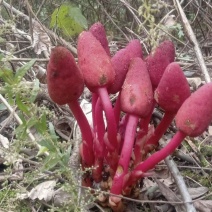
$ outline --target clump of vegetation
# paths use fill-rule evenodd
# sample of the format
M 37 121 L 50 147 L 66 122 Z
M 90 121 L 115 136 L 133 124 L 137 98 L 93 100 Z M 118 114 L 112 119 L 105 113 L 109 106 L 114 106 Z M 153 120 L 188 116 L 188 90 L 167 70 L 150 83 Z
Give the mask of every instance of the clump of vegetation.
M 93 183 L 98 183 L 110 181 L 111 186 L 109 186 L 110 193 L 118 195 L 132 195 L 133 191 L 136 187 L 137 181 L 162 160 L 172 153 L 181 143 L 187 135 L 194 137 L 203 133 L 206 129 L 212 119 L 212 102 L 209 98 L 212 92 L 212 82 L 203 86 L 190 96 L 190 91 L 188 83 L 179 65 L 173 62 L 175 53 L 173 44 L 169 41 L 165 41 L 155 50 L 154 54 L 149 55 L 144 62 L 140 57 L 127 55 L 130 62 L 123 84 L 119 91 L 120 98 L 120 110 L 115 110 L 113 108 L 108 95 L 108 88 L 111 84 L 115 84 L 115 71 L 105 48 L 101 41 L 107 38 L 97 40 L 92 33 L 84 31 L 79 35 L 78 42 L 78 63 L 85 81 L 85 84 L 92 93 L 92 108 L 93 126 L 86 125 L 86 130 L 81 127 L 82 136 L 81 161 L 83 168 L 89 167 L 94 169 L 93 173 L 88 171 L 86 176 L 83 180 L 87 182 L 86 186 L 93 188 Z M 65 50 L 57 46 L 52 52 L 47 74 L 48 84 L 53 86 L 48 86 L 50 95 L 55 100 L 63 98 L 67 95 L 72 96 L 72 92 L 65 91 L 72 88 L 72 91 L 77 91 L 77 87 L 81 85 L 75 78 L 75 71 L 80 72 L 75 65 L 68 65 L 69 61 L 73 61 L 72 57 L 63 57 Z M 143 121 L 151 115 L 155 105 L 153 98 L 166 111 L 165 116 L 161 125 L 165 126 L 163 130 L 155 136 L 154 131 L 150 137 L 158 138 L 150 145 L 156 145 L 170 124 L 176 113 L 176 125 L 179 130 L 169 143 L 162 149 L 156 152 L 150 156 L 146 157 L 154 148 L 145 148 L 145 145 L 149 145 L 148 140 L 144 144 L 143 151 L 139 151 L 141 160 L 137 161 L 133 159 L 133 153 L 137 147 L 135 141 L 140 132 L 145 132 L 140 139 L 147 136 L 149 123 L 143 128 L 137 124 Z M 125 207 L 120 197 L 110 196 L 108 204 L 115 211 L 123 211 Z M 140 48 L 140 43 L 136 43 L 131 48 L 131 52 L 135 51 Z M 76 111 L 74 107 L 70 107 L 73 111 L 76 118 L 81 114 L 81 110 Z M 120 117 L 120 114 L 114 115 L 122 110 L 125 115 L 121 118 L 116 120 L 115 117 Z M 104 30 L 99 30 L 101 37 L 106 36 Z M 103 180 L 106 170 L 107 166 L 108 178 Z M 106 117 L 106 123 L 103 122 L 103 110 Z M 66 83 L 69 75 L 71 77 L 67 86 Z M 123 65 L 121 72 L 125 73 L 125 68 Z M 80 127 L 82 119 L 77 119 Z M 63 104 L 67 103 L 70 105 L 69 101 L 64 101 Z M 95 26 L 102 29 L 102 25 Z M 107 189 L 100 186 L 102 190 Z M 181 87 L 177 88 L 180 82 Z M 90 135 L 86 137 L 85 133 Z M 68 51 L 65 55 L 69 55 Z M 51 66 L 54 62 L 55 66 Z M 56 82 L 60 82 L 58 86 Z M 124 125 L 120 124 L 124 121 Z M 121 129 L 123 133 L 120 134 Z
M 179 16 L 177 6 L 168 1 L 142 0 L 116 1 L 93 0 L 87 1 L 52 1 L 51 5 L 44 2 L 28 0 L 23 3 L 15 0 L 12 6 L 10 1 L 2 1 L 1 7 L 0 52 L 0 189 L 0 208 L 4 211 L 103 211 L 107 210 L 120 211 L 126 210 L 135 211 L 137 206 L 132 199 L 169 199 L 170 189 L 166 188 L 168 192 L 164 193 L 156 179 L 163 178 L 163 183 L 170 185 L 170 179 L 166 180 L 159 169 L 169 174 L 171 168 L 165 170 L 158 165 L 166 156 L 170 155 L 180 146 L 180 150 L 175 155 L 178 159 L 177 164 L 194 163 L 201 166 L 201 179 L 197 179 L 196 168 L 188 176 L 205 186 L 211 187 L 211 178 L 207 174 L 210 170 L 210 142 L 206 137 L 212 133 L 206 130 L 212 118 L 210 94 L 212 89 L 208 79 L 201 76 L 197 67 L 193 50 L 186 40 Z M 204 37 L 201 42 L 202 53 L 207 63 L 210 59 L 209 35 L 211 22 L 206 16 L 211 13 L 205 2 L 200 5 L 191 1 L 186 6 L 184 11 L 198 38 Z M 162 210 L 162 204 L 157 205 L 139 203 L 139 210 Z M 171 138 L 167 145 L 160 147 L 159 140 L 163 142 L 163 138 Z M 193 137 L 198 136 L 192 144 L 190 137 L 186 138 L 186 147 L 182 142 L 186 135 Z M 194 76 L 194 88 L 186 82 L 190 76 Z M 194 150 L 193 159 L 184 155 Z M 157 192 L 151 192 L 157 188 Z

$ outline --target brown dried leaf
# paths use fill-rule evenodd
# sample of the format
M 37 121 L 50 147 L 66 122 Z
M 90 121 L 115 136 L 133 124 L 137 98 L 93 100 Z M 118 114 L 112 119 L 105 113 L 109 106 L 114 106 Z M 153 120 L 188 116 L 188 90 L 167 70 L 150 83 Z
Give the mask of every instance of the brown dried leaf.
M 17 160 L 13 163 L 13 164 L 15 172 L 10 178 L 12 180 L 22 180 L 24 176 L 23 170 L 24 168 L 22 162 L 24 162 L 20 159 L 19 159 Z
M 41 25 L 37 22 L 34 22 L 33 25 L 33 41 L 32 46 L 34 49 L 35 53 L 39 55 L 40 54 L 44 51 L 49 53 L 48 54 L 50 55 L 50 53 L 52 45 L 50 39 L 48 35 L 44 30 Z
M 71 201 L 72 201 L 72 197 L 71 196 L 68 192 L 62 190 L 64 189 L 60 188 L 59 189 L 55 191 L 53 198 L 54 202 L 54 205 L 57 207 L 64 205 Z
M 208 192 L 209 189 L 206 187 L 199 187 L 197 188 L 188 188 L 188 191 L 192 199 L 196 199 L 199 198 Z
M 174 184 L 174 180 L 171 173 L 168 169 L 163 169 L 155 171 L 155 175 L 157 179 L 158 177 L 162 183 L 163 182 L 167 187 L 169 187 Z
M 171 202 L 179 202 L 181 201 L 174 192 L 170 189 L 163 183 L 156 179 L 155 180 L 157 183 L 161 192 L 166 199 Z M 183 205 L 172 204 L 175 208 L 177 212 L 180 212 L 185 211 L 185 207 L 184 209 Z
M 195 77 L 191 78 L 187 78 L 187 80 L 189 84 L 193 89 L 194 90 L 195 90 L 201 85 L 202 81 L 200 77 Z
M 163 22 L 163 24 L 167 27 L 172 27 L 176 24 L 175 17 L 176 19 L 175 15 L 168 15 Z
M 0 146 L 2 146 L 4 148 L 8 149 L 9 147 L 9 142 L 8 138 L 7 138 L 4 136 L 0 134 Z
M 54 188 L 56 185 L 56 181 L 52 180 L 50 181 L 46 181 L 39 184 L 28 193 L 28 197 L 33 200 L 37 199 L 46 201 L 46 202 L 50 201 L 53 197 L 54 193 L 55 193 Z
M 212 126 L 209 126 L 208 128 L 208 132 L 211 137 L 212 134 Z
M 74 119 L 71 117 L 65 115 L 54 122 L 55 130 L 63 139 L 68 140 L 69 140 L 72 134 L 74 127 Z
M 195 208 L 199 210 L 201 212 L 211 212 L 212 210 L 212 200 L 197 200 L 199 201 L 195 201 L 194 204 Z

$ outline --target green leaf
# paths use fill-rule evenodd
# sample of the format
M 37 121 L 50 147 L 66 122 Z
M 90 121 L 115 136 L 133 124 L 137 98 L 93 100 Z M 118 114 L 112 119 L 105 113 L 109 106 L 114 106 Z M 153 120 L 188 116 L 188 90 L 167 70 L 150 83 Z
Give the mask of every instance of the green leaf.
M 2 43 L 6 42 L 6 39 L 5 39 L 1 37 L 0 38 L 0 43 Z
M 24 104 L 19 93 L 16 95 L 16 103 L 19 109 L 28 115 L 30 114 L 30 112 L 27 105 Z
M 32 102 L 34 102 L 39 91 L 39 81 L 37 78 L 34 83 L 33 89 L 32 89 L 30 98 L 30 102 L 34 103 Z
M 27 124 L 23 114 L 23 112 L 19 112 L 18 115 L 22 121 L 24 123 L 20 125 L 15 129 L 15 130 L 17 138 L 21 139 L 26 137 L 27 135 L 26 131 L 27 129 Z
M 59 155 L 56 153 L 52 153 L 54 154 L 51 154 L 45 159 L 44 164 L 44 170 L 49 170 L 53 168 L 59 163 L 61 159 Z
M 67 167 L 69 162 L 70 157 L 72 148 L 71 144 L 68 149 L 67 148 L 67 152 L 66 150 L 65 152 L 62 156 L 61 161 L 62 165 Z
M 27 119 L 27 127 L 30 128 L 34 126 L 38 121 L 39 120 L 35 117 L 31 117 L 28 121 Z
M 46 152 L 48 152 L 48 148 L 44 146 L 40 146 L 39 150 L 37 154 L 37 156 L 39 156 L 45 153 Z
M 47 132 L 47 128 L 46 115 L 47 114 L 43 113 L 40 119 L 35 125 L 35 126 L 39 133 L 40 132 L 42 134 L 46 132 Z
M 2 54 L 0 54 L 0 60 L 1 62 L 4 57 L 4 55 Z M 1 38 L 0 36 L 0 40 L 1 42 Z
M 49 123 L 49 130 L 51 137 L 54 141 L 57 141 L 58 137 L 55 132 L 53 124 L 50 122 Z
M 44 139 L 39 142 L 40 145 L 45 147 L 51 152 L 57 152 L 57 149 L 54 144 L 52 140 L 48 139 Z
M 24 116 L 23 112 L 19 112 L 18 115 L 19 117 L 22 121 L 24 125 L 26 124 L 26 120 Z
M 59 29 L 66 37 L 69 37 L 77 35 L 85 29 L 87 29 L 87 21 L 85 17 L 82 14 L 79 8 L 71 5 L 72 4 L 64 4 L 59 7 L 60 8 L 55 9 L 51 17 L 50 27 Z
M 3 68 L 4 69 L 0 70 L 0 78 L 5 82 L 11 85 L 15 84 L 14 83 L 14 76 L 12 70 Z
M 27 72 L 34 64 L 36 60 L 37 59 L 34 59 L 24 65 L 20 68 L 19 68 L 15 74 L 15 82 L 17 83 L 21 81 L 23 77 Z

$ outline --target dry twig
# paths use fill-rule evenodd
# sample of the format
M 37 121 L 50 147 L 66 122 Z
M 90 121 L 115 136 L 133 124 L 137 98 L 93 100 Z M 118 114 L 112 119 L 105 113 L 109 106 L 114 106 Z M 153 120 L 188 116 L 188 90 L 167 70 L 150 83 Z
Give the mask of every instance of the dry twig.
M 174 1 L 176 8 L 178 11 L 181 18 L 184 29 L 188 37 L 188 38 L 192 44 L 194 48 L 195 53 L 201 70 L 204 76 L 206 83 L 211 82 L 211 79 L 204 61 L 199 45 L 195 35 L 183 10 L 178 0 L 174 0 Z

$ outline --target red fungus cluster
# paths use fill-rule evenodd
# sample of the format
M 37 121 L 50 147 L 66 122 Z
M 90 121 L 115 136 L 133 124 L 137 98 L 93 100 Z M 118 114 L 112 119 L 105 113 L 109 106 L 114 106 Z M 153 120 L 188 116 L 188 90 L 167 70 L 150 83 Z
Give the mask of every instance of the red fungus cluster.
M 92 167 L 92 171 L 87 173 L 83 180 L 84 184 L 92 187 L 92 182 L 99 183 L 102 190 L 109 191 L 114 194 L 129 195 L 133 190 L 137 182 L 151 169 L 158 163 L 169 155 L 173 153 L 187 135 L 192 137 L 200 135 L 207 127 L 212 119 L 212 83 L 205 84 L 191 95 L 188 83 L 179 65 L 174 61 L 175 53 L 174 44 L 170 41 L 165 41 L 144 59 L 139 40 L 132 40 L 125 48 L 120 50 L 111 58 L 108 46 L 105 30 L 101 23 L 96 23 L 87 31 L 82 32 L 78 39 L 78 66 L 69 51 L 63 47 L 55 47 L 52 51 L 47 69 L 47 79 L 49 95 L 56 104 L 68 104 L 78 123 L 82 134 L 81 155 L 83 168 Z M 79 105 L 77 100 L 83 91 L 84 83 L 92 93 L 92 104 L 93 126 L 89 126 L 88 122 Z M 165 147 L 157 151 L 158 142 L 172 122 L 175 117 L 178 131 Z M 155 130 L 150 124 L 151 117 L 155 106 L 164 109 L 164 116 Z M 121 198 L 111 196 L 107 202 L 115 211 L 123 211 Z M 110 93 L 119 93 L 113 106 L 109 97 Z M 106 118 L 106 124 L 104 120 L 104 114 Z

